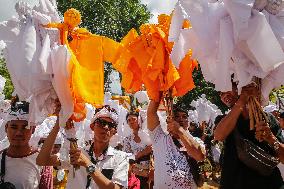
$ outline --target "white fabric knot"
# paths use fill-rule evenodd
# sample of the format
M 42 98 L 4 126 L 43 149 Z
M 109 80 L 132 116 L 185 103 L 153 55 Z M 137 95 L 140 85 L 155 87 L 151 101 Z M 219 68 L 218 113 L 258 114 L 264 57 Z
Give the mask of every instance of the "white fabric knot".
M 19 1 L 20 2 L 16 3 L 15 7 L 17 14 L 18 12 L 19 17 L 23 17 L 23 16 L 31 14 L 32 9 L 28 3 L 27 2 Z

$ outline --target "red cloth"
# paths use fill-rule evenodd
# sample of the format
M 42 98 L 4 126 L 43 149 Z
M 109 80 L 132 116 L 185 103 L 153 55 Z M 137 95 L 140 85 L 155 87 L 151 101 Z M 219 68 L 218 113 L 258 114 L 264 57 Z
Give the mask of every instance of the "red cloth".
M 140 180 L 134 175 L 136 174 L 131 173 L 131 174 L 128 178 L 128 189 L 140 189 Z
M 51 166 L 44 166 L 41 173 L 41 177 L 39 185 L 39 189 L 53 189 L 53 167 Z

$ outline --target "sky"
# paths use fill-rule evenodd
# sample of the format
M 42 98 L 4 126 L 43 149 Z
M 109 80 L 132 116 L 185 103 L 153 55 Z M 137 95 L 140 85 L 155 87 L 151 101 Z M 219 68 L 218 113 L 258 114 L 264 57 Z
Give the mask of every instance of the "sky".
M 15 6 L 16 2 L 20 1 L 18 0 L 0 0 L 0 22 L 3 21 L 7 20 L 12 17 L 12 16 L 16 14 L 14 6 Z M 38 0 L 23 0 L 21 1 L 27 2 L 31 5 L 33 6 L 33 5 L 37 4 Z
M 177 1 L 178 0 L 141 0 L 142 3 L 147 5 L 148 8 L 153 15 L 153 16 L 150 21 L 150 23 L 157 23 L 157 17 L 158 15 L 163 13 L 166 14 L 170 14 L 172 11 Z

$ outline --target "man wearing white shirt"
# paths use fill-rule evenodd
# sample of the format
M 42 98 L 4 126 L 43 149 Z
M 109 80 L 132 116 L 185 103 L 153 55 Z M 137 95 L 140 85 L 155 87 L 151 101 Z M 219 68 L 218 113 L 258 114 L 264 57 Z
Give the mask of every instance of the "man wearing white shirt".
M 80 169 L 75 172 L 75 177 L 73 178 L 72 170 L 70 169 L 67 185 L 67 189 L 77 189 L 81 188 L 96 189 L 98 188 L 103 189 L 112 189 L 127 188 L 128 180 L 128 161 L 127 154 L 121 151 L 116 150 L 109 145 L 111 134 L 113 129 L 116 129 L 117 121 L 117 114 L 113 110 L 108 107 L 104 107 L 97 112 L 94 117 L 90 126 L 94 132 L 94 139 L 93 143 L 88 151 L 78 150 L 80 149 L 70 150 L 70 161 L 71 165 L 79 165 Z M 37 163 L 41 165 L 47 165 L 60 166 L 61 164 L 57 156 L 51 154 L 52 147 L 58 132 L 59 132 L 58 120 L 57 123 L 47 138 L 37 159 Z
M 43 167 L 36 165 L 36 158 L 38 154 L 37 149 L 32 148 L 29 143 L 35 127 L 29 125 L 28 118 L 29 108 L 29 104 L 25 102 L 15 102 L 11 107 L 6 116 L 5 121 L 5 129 L 10 144 L 8 148 L 3 150 L 0 154 L 1 162 L 1 175 L 0 188 L 5 188 L 9 183 L 13 185 L 17 189 L 33 189 L 42 188 L 42 179 L 45 178 L 44 187 L 45 189 L 52 188 L 52 172 L 46 172 L 43 175 Z
M 189 133 L 185 132 L 185 129 L 177 122 L 172 119 L 168 118 L 167 122 L 168 122 L 167 128 L 170 134 L 167 134 L 162 130 L 157 112 L 160 102 L 151 101 L 148 107 L 147 116 L 147 125 L 152 139 L 153 145 L 154 160 L 155 164 L 154 181 L 154 189 L 161 189 L 159 188 L 168 189 L 193 189 L 197 188 L 192 176 L 189 164 L 186 156 L 189 155 L 195 159 L 200 161 L 204 159 L 204 155 L 199 145 L 195 145 L 196 143 L 192 140 L 193 138 Z M 178 139 L 185 148 L 187 153 L 187 154 L 182 153 L 179 147 L 175 144 L 174 139 Z

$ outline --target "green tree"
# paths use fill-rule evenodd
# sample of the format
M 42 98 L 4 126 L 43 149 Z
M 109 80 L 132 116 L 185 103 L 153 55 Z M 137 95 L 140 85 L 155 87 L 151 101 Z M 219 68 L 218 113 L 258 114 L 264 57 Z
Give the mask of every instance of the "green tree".
M 6 81 L 3 93 L 4 93 L 5 97 L 8 99 L 10 99 L 14 90 L 14 88 L 11 80 L 10 75 L 6 66 L 4 58 L 0 58 L 0 75 L 6 79 Z
M 63 15 L 66 10 L 70 8 L 74 8 L 80 11 L 82 17 L 82 21 L 80 26 L 86 28 L 90 31 L 95 34 L 106 36 L 115 40 L 119 41 L 127 34 L 129 30 L 133 28 L 138 29 L 142 24 L 147 22 L 150 19 L 151 15 L 146 6 L 147 5 L 141 4 L 140 0 L 58 0 L 58 9 L 61 13 Z
M 141 25 L 148 22 L 151 16 L 145 4 L 141 4 L 140 0 L 58 0 L 57 3 L 58 9 L 62 15 L 63 15 L 66 10 L 70 8 L 74 8 L 80 11 L 82 17 L 82 21 L 79 27 L 85 27 L 94 34 L 106 36 L 115 40 L 119 41 L 134 27 L 137 31 Z M 112 65 L 105 65 L 105 84 L 107 85 L 109 81 L 109 74 L 111 73 Z
M 271 101 L 278 104 L 279 105 L 279 109 L 283 111 L 284 109 L 284 85 L 283 85 L 279 88 L 275 89 L 274 88 L 270 94 L 270 97 L 269 95 L 270 101 Z

